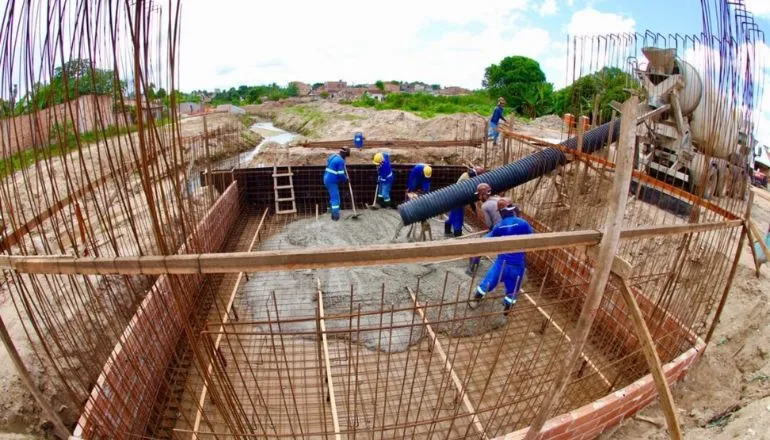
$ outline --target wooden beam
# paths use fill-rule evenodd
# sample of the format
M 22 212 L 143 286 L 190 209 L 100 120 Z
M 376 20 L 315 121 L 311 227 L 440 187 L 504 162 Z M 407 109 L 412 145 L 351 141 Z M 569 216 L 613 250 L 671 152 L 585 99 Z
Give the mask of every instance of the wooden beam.
M 560 327 L 543 308 L 539 306 L 529 294 L 523 293 L 523 297 L 533 305 L 544 318 L 569 342 L 573 341 L 568 334 Z M 610 380 L 604 375 L 593 361 L 581 350 L 580 355 L 589 367 L 591 367 L 601 379 L 609 388 L 613 385 Z
M 767 201 L 770 201 L 770 192 L 752 186 L 751 188 L 751 192 L 762 198 Z
M 628 307 L 636 332 L 639 341 L 658 392 L 666 421 L 670 437 L 675 440 L 681 440 L 682 436 L 677 410 L 666 378 L 664 374 L 660 359 L 653 340 L 641 310 L 632 291 L 625 280 L 617 276 L 619 283 L 620 291 Z
M 403 140 L 366 140 L 364 145 L 368 148 L 383 148 L 387 147 L 394 148 L 439 148 L 463 146 L 479 147 L 484 144 L 484 138 L 476 138 L 474 139 L 446 140 L 431 141 Z M 347 140 L 319 141 L 308 141 L 297 145 L 306 148 L 333 149 L 337 149 L 343 147 L 354 147 L 353 139 Z
M 61 439 L 66 439 L 70 438 L 70 433 L 59 414 L 53 408 L 48 400 L 37 387 L 19 354 L 1 317 L 0 318 L 0 338 L 22 382 L 40 407 L 44 417 L 48 419 L 52 424 L 54 433 Z
M 0 269 L 14 270 L 20 273 L 72 274 L 200 274 L 255 272 L 317 268 L 371 266 L 380 264 L 423 263 L 454 258 L 519 251 L 524 252 L 597 245 L 602 237 L 602 233 L 595 230 L 551 232 L 520 236 L 488 238 L 475 238 L 463 240 L 444 240 L 436 242 L 366 245 L 326 249 L 311 249 L 245 252 L 190 254 L 159 256 L 103 257 L 98 258 L 62 256 L 18 256 L 0 255 Z M 620 234 L 620 239 L 639 239 L 649 237 L 710 231 L 741 226 L 741 220 L 720 222 L 636 227 L 624 230 Z
M 481 438 L 488 439 L 482 424 L 477 415 L 477 411 L 470 400 L 459 377 L 456 373 L 453 367 L 441 345 L 435 332 L 432 328 L 428 320 L 423 307 L 418 301 L 412 289 L 407 286 L 416 310 L 420 316 L 432 342 L 433 348 L 442 360 L 446 370 L 449 374 L 457 391 L 462 397 L 463 404 L 466 411 L 471 416 L 473 425 Z
M 221 324 L 219 328 L 218 334 L 214 344 L 214 352 L 218 350 L 225 331 L 225 326 L 229 321 L 232 308 L 234 303 L 235 297 L 238 291 L 242 280 L 244 276 L 244 272 L 239 272 L 232 290 L 229 297 L 225 310 L 220 319 Z M 194 421 L 191 437 L 192 440 L 197 440 L 204 407 L 208 389 L 205 379 L 198 400 L 198 407 Z M 261 228 L 263 225 L 268 212 L 268 207 L 264 211 L 257 228 L 249 245 L 248 250 L 252 250 L 258 239 Z M 208 363 L 206 377 L 210 377 L 213 370 L 213 358 Z
M 573 334 L 573 340 L 568 352 L 563 361 L 551 392 L 547 394 L 532 423 L 525 438 L 529 440 L 533 440 L 539 436 L 541 430 L 560 400 L 567 386 L 573 367 L 579 358 L 588 337 L 599 308 L 610 274 L 612 261 L 618 248 L 632 174 L 636 124 L 635 122 L 638 111 L 638 97 L 632 96 L 624 103 L 617 152 L 617 165 L 614 182 L 608 200 L 609 204 L 605 223 L 605 232 L 601 240 L 597 262 L 592 273 L 586 298 Z
M 333 380 L 331 369 L 330 360 L 324 315 L 323 294 L 320 284 L 320 279 L 317 279 L 317 296 L 321 335 L 325 369 L 329 395 L 330 407 L 335 435 L 335 440 L 341 440 L 340 427 Z

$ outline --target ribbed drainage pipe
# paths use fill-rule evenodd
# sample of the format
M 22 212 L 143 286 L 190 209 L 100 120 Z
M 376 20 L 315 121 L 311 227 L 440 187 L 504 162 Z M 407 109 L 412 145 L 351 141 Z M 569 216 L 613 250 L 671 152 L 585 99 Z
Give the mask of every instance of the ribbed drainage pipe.
M 512 163 L 481 175 L 427 194 L 408 202 L 399 205 L 398 210 L 404 226 L 416 223 L 449 211 L 456 207 L 472 203 L 476 200 L 474 194 L 478 184 L 484 182 L 490 185 L 493 193 L 505 191 L 539 177 L 552 171 L 559 166 L 567 163 L 567 158 L 561 150 L 552 147 L 541 150 Z M 583 152 L 591 153 L 600 149 L 605 145 L 612 130 L 612 142 L 616 142 L 620 128 L 620 119 L 616 119 L 614 130 L 610 129 L 611 121 L 586 132 L 583 138 Z M 577 149 L 577 138 L 573 137 L 560 143 L 563 148 L 572 149 Z

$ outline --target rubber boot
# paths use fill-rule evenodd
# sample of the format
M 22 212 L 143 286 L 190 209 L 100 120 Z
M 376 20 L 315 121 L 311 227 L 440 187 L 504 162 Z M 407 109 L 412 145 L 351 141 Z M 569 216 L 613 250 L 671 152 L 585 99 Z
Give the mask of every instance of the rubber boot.
M 462 230 L 457 230 L 459 231 L 454 231 L 454 237 L 461 237 L 462 235 Z
M 384 208 L 386 207 L 384 200 L 382 196 L 379 195 L 378 194 L 376 203 L 379 207 Z
M 467 275 L 472 277 L 476 271 L 478 267 L 478 263 L 475 263 L 471 261 L 469 264 L 469 265 L 465 272 Z
M 331 218 L 333 221 L 338 221 L 340 217 L 339 213 L 336 213 L 336 214 L 333 212 L 332 211 Z
M 516 302 L 516 300 L 512 300 L 510 303 L 506 298 L 503 300 L 504 306 L 503 316 L 508 317 L 511 310 L 513 306 Z
M 451 237 L 452 235 L 452 229 L 450 224 L 446 223 L 444 225 L 444 235 L 447 237 Z
M 482 295 L 477 291 L 473 299 L 469 301 L 468 306 L 473 310 L 475 310 L 481 303 L 484 297 L 484 295 Z

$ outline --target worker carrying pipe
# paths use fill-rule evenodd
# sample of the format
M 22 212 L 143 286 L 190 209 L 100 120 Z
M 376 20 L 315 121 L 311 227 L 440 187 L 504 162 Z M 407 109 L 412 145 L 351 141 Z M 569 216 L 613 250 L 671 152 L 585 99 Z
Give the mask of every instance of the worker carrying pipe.
M 338 153 L 334 153 L 329 156 L 323 178 L 323 182 L 329 195 L 329 205 L 331 213 L 331 218 L 335 221 L 339 220 L 340 214 L 340 207 L 341 201 L 340 199 L 339 184 L 347 182 L 348 178 L 345 171 L 345 160 L 350 154 L 350 149 L 344 146 Z
M 492 189 L 490 185 L 486 183 L 480 183 L 477 187 L 475 194 L 481 206 L 480 213 L 481 218 L 488 230 L 492 230 L 502 219 L 498 208 L 498 203 L 500 196 L 492 194 Z M 480 262 L 480 257 L 471 257 L 469 260 L 469 266 L 466 270 L 466 274 L 473 276 Z
M 464 223 L 465 205 L 460 205 L 449 211 L 448 217 L 444 224 L 445 228 L 444 232 L 445 236 L 461 237 Z M 485 172 L 483 167 L 478 166 L 476 167 L 471 167 L 458 178 L 457 183 L 459 183 L 482 174 Z M 476 212 L 475 202 L 470 204 L 472 211 Z
M 407 193 L 418 193 L 427 194 L 430 190 L 432 171 L 430 164 L 418 163 L 412 169 L 408 177 L 407 184 Z
M 391 201 L 390 196 L 390 192 L 394 181 L 394 177 L 390 160 L 388 153 L 377 152 L 373 158 L 373 162 L 377 167 L 377 181 L 378 191 L 376 199 L 379 205 L 384 208 L 390 207 Z
M 508 316 L 512 306 L 516 303 L 520 286 L 526 270 L 526 260 L 524 252 L 512 252 L 514 253 L 499 254 L 476 290 L 475 296 L 469 303 L 469 308 L 474 309 L 478 307 L 486 294 L 494 290 L 501 279 L 504 284 L 506 293 L 503 302 L 504 315 Z M 498 202 L 498 209 L 502 219 L 487 235 L 487 237 L 499 237 L 532 234 L 533 230 L 526 220 L 519 217 L 519 209 L 508 198 L 502 197 Z

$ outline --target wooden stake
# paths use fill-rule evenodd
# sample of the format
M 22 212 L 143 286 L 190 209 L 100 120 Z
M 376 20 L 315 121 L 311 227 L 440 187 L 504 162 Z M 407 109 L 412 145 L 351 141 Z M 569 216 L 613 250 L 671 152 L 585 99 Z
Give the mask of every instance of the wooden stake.
M 640 308 L 633 293 L 625 280 L 616 276 L 620 291 L 629 309 L 629 313 L 633 321 L 636 333 L 658 392 L 671 439 L 680 440 L 682 436 L 678 415 L 668 383 L 664 374 L 660 359 L 650 332 Z
M 324 316 L 323 293 L 320 284 L 320 279 L 317 279 L 317 289 L 318 309 L 320 321 L 320 328 L 321 332 L 324 361 L 328 391 L 329 391 L 329 399 L 332 416 L 332 420 L 335 433 L 335 439 L 341 440 L 339 420 L 331 368 L 327 337 Z
M 0 337 L 7 352 L 21 380 L 27 389 L 32 395 L 42 410 L 46 418 L 50 420 L 54 428 L 54 432 L 60 439 L 65 440 L 70 438 L 70 433 L 60 416 L 55 411 L 39 389 L 38 389 L 17 350 L 13 342 L 1 317 L 0 318 Z
M 573 340 L 568 353 L 565 357 L 551 393 L 544 400 L 526 435 L 526 439 L 532 440 L 537 438 L 545 423 L 563 394 L 571 375 L 572 368 L 578 360 L 586 342 L 596 315 L 598 311 L 610 273 L 612 262 L 618 247 L 633 168 L 633 148 L 635 140 L 636 120 L 638 109 L 638 97 L 633 96 L 624 103 L 623 108 L 620 137 L 618 144 L 617 163 L 614 183 L 608 200 L 609 204 L 604 233 L 600 244 L 598 260 L 591 278 L 586 298 L 573 335 Z
M 440 343 L 426 316 L 423 308 L 417 300 L 415 295 L 411 288 L 407 286 L 413 302 L 416 306 L 416 310 L 426 328 L 433 347 L 445 366 L 445 368 L 450 375 L 458 394 L 462 396 L 463 405 L 472 419 L 472 423 L 481 438 L 488 439 L 480 420 L 477 415 L 477 411 L 470 400 L 463 386 L 462 382 L 455 372 L 451 362 L 448 362 L 447 356 Z

